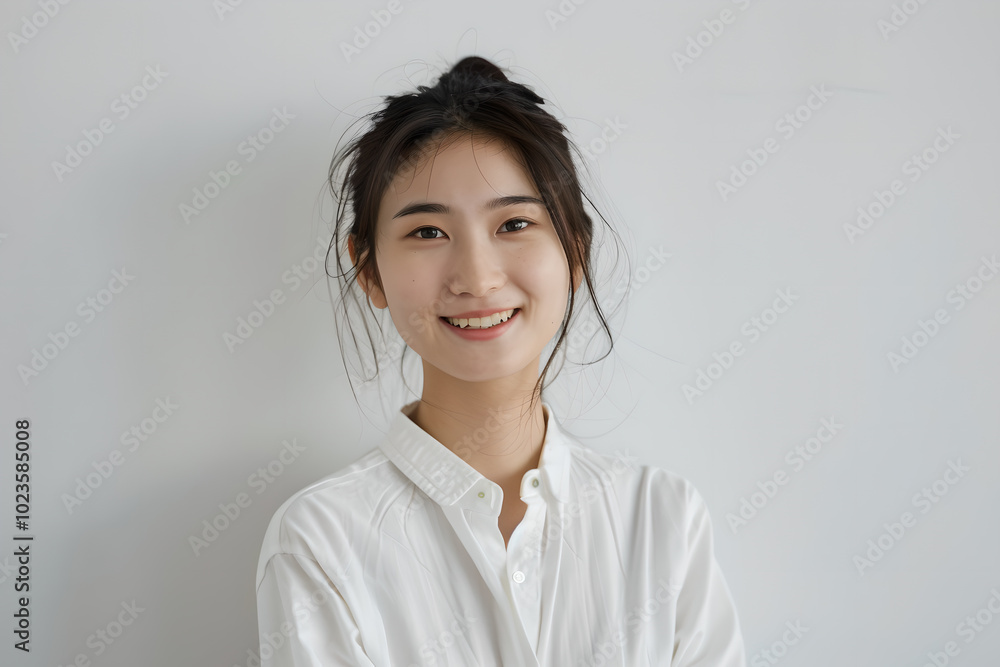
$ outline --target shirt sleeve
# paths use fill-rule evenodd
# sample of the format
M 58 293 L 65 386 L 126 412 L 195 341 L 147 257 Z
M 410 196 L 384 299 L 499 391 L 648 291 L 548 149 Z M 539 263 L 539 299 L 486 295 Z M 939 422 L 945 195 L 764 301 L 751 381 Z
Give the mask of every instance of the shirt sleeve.
M 712 522 L 706 505 L 696 490 L 691 488 L 688 534 L 688 567 L 678 596 L 674 647 L 672 667 L 746 667 L 745 649 L 734 602 L 714 554 Z
M 362 644 L 358 623 L 340 592 L 314 559 L 298 554 L 278 553 L 269 558 L 257 592 L 257 603 L 261 667 L 325 667 L 331 665 L 374 667 Z

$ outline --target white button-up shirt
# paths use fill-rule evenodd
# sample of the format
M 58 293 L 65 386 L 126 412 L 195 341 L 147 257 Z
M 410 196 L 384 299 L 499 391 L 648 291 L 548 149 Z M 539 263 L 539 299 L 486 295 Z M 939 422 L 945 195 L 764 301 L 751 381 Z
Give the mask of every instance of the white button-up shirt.
M 664 469 L 635 465 L 626 454 L 600 455 L 568 435 L 545 402 L 546 429 L 538 467 L 523 474 L 519 493 L 528 510 L 505 546 L 498 524 L 503 490 L 408 418 L 416 402 L 400 408 L 380 446 L 345 468 L 297 492 L 277 510 L 266 532 L 256 573 L 261 667 L 356 665 L 406 667 L 426 666 L 591 667 L 606 666 L 745 667 L 745 653 L 735 606 L 713 553 L 712 526 L 704 500 L 688 481 Z

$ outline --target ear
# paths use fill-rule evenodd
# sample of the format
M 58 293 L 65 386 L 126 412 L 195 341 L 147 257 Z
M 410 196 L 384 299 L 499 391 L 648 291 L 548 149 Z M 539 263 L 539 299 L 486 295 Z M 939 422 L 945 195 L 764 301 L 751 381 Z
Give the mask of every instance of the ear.
M 366 272 L 358 272 L 356 279 L 375 307 L 381 309 L 387 307 L 387 302 L 383 292 L 374 282 L 370 280 Z M 352 265 L 357 267 L 358 261 L 356 253 L 354 241 L 354 236 L 349 234 L 348 237 L 348 251 Z

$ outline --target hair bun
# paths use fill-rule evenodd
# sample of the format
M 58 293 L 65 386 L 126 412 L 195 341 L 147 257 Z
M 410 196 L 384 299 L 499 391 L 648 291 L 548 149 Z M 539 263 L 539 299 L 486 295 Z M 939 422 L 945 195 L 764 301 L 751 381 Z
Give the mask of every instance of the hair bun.
M 454 65 L 450 71 L 454 74 L 458 74 L 473 78 L 477 77 L 500 82 L 509 83 L 509 80 L 500 68 L 490 61 L 478 56 L 469 56 L 464 58 Z
M 545 100 L 524 84 L 512 82 L 496 64 L 480 56 L 468 56 L 456 63 L 448 72 L 441 76 L 435 88 L 440 89 L 450 96 L 464 97 L 479 94 L 509 96 L 519 100 L 526 105 L 543 105 Z

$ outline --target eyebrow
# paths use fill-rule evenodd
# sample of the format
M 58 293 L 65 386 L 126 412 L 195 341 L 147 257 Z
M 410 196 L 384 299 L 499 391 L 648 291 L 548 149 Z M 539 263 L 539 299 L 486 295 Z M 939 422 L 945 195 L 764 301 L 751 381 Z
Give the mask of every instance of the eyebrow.
M 544 208 L 544 202 L 537 197 L 525 195 L 513 195 L 495 198 L 486 202 L 484 210 L 494 210 L 505 207 L 527 203 L 536 204 Z M 451 213 L 451 208 L 444 204 L 424 202 L 408 205 L 395 214 L 392 219 L 396 219 L 408 215 L 420 213 L 430 213 L 447 214 Z

